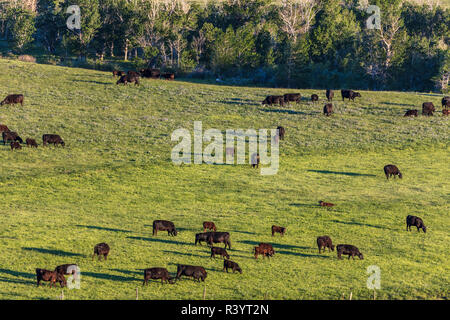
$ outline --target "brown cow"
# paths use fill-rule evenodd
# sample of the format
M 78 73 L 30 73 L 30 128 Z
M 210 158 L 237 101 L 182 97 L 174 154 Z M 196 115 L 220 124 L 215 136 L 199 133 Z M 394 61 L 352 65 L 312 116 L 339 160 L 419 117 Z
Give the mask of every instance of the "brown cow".
M 285 231 L 286 233 L 286 228 L 284 227 L 273 225 L 271 229 L 272 233 L 272 235 L 273 237 L 275 233 L 280 233 L 282 237 L 283 235 L 284 237 Z
M 15 132 L 9 131 L 7 132 L 2 132 L 2 136 L 4 145 L 6 145 L 7 142 L 12 142 L 16 141 L 20 143 L 24 143 L 23 142 L 22 138 Z
M 233 273 L 237 272 L 236 271 L 240 272 L 240 274 L 242 274 L 242 270 L 237 263 L 234 262 L 230 260 L 224 260 L 224 266 L 223 271 L 228 273 L 228 269 L 232 269 Z
M 299 103 L 301 100 L 301 94 L 299 93 L 290 93 L 288 94 L 284 94 L 283 98 L 284 102 L 294 102 Z
M 404 117 L 413 116 L 417 117 L 418 115 L 418 110 L 414 109 L 415 110 L 407 110 L 404 116 Z
M 56 147 L 59 143 L 63 148 L 65 146 L 65 142 L 63 140 L 59 135 L 55 134 L 45 134 L 42 136 L 43 142 L 43 146 L 45 146 L 48 144 L 54 144 Z
M 328 236 L 319 236 L 317 239 L 317 244 L 319 249 L 319 253 L 321 253 L 321 249 L 323 248 L 323 252 L 325 252 L 325 249 L 328 248 L 330 253 L 330 249 L 332 251 L 334 251 L 334 247 L 335 248 L 330 237 Z
M 326 96 L 328 101 L 331 102 L 332 102 L 332 100 L 334 96 L 334 91 L 330 89 L 327 89 L 326 92 Z
M 398 168 L 396 167 L 398 166 L 393 165 L 389 164 L 391 165 L 387 165 L 384 167 L 384 171 L 387 179 L 388 179 L 392 176 L 394 176 L 394 180 L 397 175 L 401 180 L 402 178 L 402 174 Z
M 113 77 L 119 76 L 120 77 L 121 77 L 125 74 L 123 73 L 125 72 L 117 70 L 113 70 L 112 73 L 113 73 Z
M 37 142 L 34 139 L 28 138 L 26 140 L 26 145 L 29 147 L 33 147 L 37 148 L 38 146 Z
M 0 105 L 9 104 L 16 104 L 20 103 L 22 107 L 23 106 L 24 96 L 21 94 L 11 94 L 13 95 L 8 95 L 0 104 Z
M 167 269 L 165 268 L 161 268 L 155 267 L 157 268 L 149 268 L 144 270 L 144 280 L 143 285 L 148 285 L 148 280 L 153 279 L 161 279 L 161 284 L 164 284 L 164 282 L 168 282 L 172 285 L 174 283 L 173 279 L 169 274 Z
M 219 255 L 224 258 L 230 259 L 230 257 L 226 250 L 226 249 L 218 247 L 211 247 L 211 254 L 210 258 L 215 258 L 215 255 Z
M 15 149 L 22 149 L 22 148 L 19 142 L 15 141 L 13 141 L 13 143 L 12 141 L 10 145 L 11 147 L 12 152 Z
M 433 112 L 435 112 L 435 108 L 432 102 L 424 102 L 422 106 L 422 114 L 428 116 L 433 116 Z
M 313 94 L 312 93 L 311 98 L 312 103 L 314 103 L 318 101 L 319 101 L 319 96 L 317 94 Z
M 54 287 L 52 286 L 57 282 L 59 282 L 61 287 L 63 287 L 66 285 L 66 281 L 63 275 L 60 274 L 56 271 L 52 271 L 44 269 L 37 268 L 36 271 L 37 282 L 37 286 L 39 286 L 41 281 L 50 281 L 51 283 L 50 287 Z
M 324 107 L 323 111 L 326 116 L 330 116 L 333 112 L 333 106 L 330 102 L 328 105 L 327 103 Z
M 203 223 L 204 232 L 206 232 L 207 228 L 209 230 L 213 230 L 214 232 L 216 231 L 216 227 L 214 223 L 215 222 L 206 221 L 204 222 Z
M 254 251 L 255 259 L 257 259 L 258 255 L 261 254 L 263 255 L 263 260 L 265 256 L 270 257 L 274 255 L 275 253 L 275 252 L 271 244 L 263 243 L 259 243 L 259 245 L 258 247 L 254 247 Z
M 5 132 L 10 132 L 9 128 L 5 125 L 1 124 L 0 125 L 0 133 Z
M 442 112 L 443 112 L 443 116 L 448 116 L 450 114 L 450 110 L 448 109 L 443 109 Z
M 447 110 L 448 109 L 450 108 L 450 96 L 446 96 L 442 98 L 442 107 Z
M 106 243 L 100 243 L 94 246 L 94 253 L 92 256 L 92 260 L 94 259 L 95 255 L 97 255 L 99 260 L 100 260 L 102 255 L 104 256 L 104 260 L 107 260 L 107 257 L 109 253 L 110 249 L 109 245 Z
M 260 104 L 265 104 L 270 105 L 275 104 L 279 104 L 282 106 L 284 106 L 285 100 L 286 98 L 282 96 L 278 96 L 270 95 L 272 96 L 267 96 L 263 102 Z
M 332 203 L 325 202 L 323 201 L 319 201 L 319 205 L 323 207 L 332 207 L 335 205 Z
M 175 76 L 175 74 L 173 73 L 165 73 L 160 76 L 164 78 L 167 80 L 174 80 Z

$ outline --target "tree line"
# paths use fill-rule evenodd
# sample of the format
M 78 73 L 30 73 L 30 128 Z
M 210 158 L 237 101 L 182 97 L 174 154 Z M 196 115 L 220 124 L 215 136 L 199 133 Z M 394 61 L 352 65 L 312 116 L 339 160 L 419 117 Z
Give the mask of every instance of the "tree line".
M 418 4 L 403 0 L 370 0 L 370 4 L 380 7 L 379 28 L 368 28 L 367 21 L 374 14 L 367 12 L 369 0 L 232 0 L 214 1 L 156 0 L 0 0 L 0 38 L 8 42 L 8 47 L 18 53 L 39 49 L 51 55 L 63 57 L 76 56 L 81 60 L 94 59 L 101 61 L 130 61 L 140 67 L 156 67 L 195 77 L 230 79 L 239 83 L 302 88 L 354 88 L 376 90 L 448 91 L 450 53 L 449 42 L 450 10 L 436 4 Z M 66 11 L 71 4 L 80 6 L 81 30 L 70 30 L 66 23 L 70 15 Z

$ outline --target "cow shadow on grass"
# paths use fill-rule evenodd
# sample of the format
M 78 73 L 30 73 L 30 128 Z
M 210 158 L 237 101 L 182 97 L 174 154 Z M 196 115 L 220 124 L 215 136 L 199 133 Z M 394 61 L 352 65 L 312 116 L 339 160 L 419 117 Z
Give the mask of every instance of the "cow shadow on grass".
M 258 106 L 261 104 L 259 103 L 255 103 L 255 101 L 251 100 L 248 101 L 239 99 L 233 99 L 229 100 L 221 100 L 223 101 L 217 100 L 213 102 L 217 103 L 235 105 L 251 105 Z
M 275 251 L 275 255 L 278 254 L 290 255 L 302 257 L 309 258 L 328 258 L 328 256 L 315 254 L 309 254 L 297 252 L 286 251 L 280 250 L 282 251 Z
M 317 112 L 309 112 L 297 111 L 286 109 L 259 109 L 264 112 L 279 113 L 283 113 L 295 115 L 309 115 L 309 116 L 319 113 Z
M 316 208 L 321 207 L 318 205 L 311 204 L 295 203 L 290 203 L 289 206 L 300 207 Z
M 274 243 L 270 242 L 270 244 L 274 247 L 272 248 L 285 249 L 304 249 L 302 250 L 310 249 L 310 247 L 300 246 L 291 245 Z M 257 242 L 256 241 L 244 240 L 245 241 L 240 241 L 238 242 L 254 246 L 258 246 L 261 241 Z
M 357 176 L 372 177 L 376 177 L 376 175 L 371 174 L 367 174 L 351 172 L 341 172 L 325 170 L 307 170 L 308 172 L 312 172 L 326 174 L 344 175 L 349 176 Z
M 113 271 L 123 273 L 129 275 L 140 275 L 142 276 L 145 269 L 135 269 L 136 271 L 129 270 L 117 269 L 110 269 Z
M 128 236 L 127 239 L 140 240 L 152 242 L 157 242 L 169 244 L 186 245 L 195 245 L 192 243 L 184 242 L 180 241 L 170 240 L 155 238 L 138 237 L 132 236 Z
M 195 254 L 191 253 L 187 253 L 179 252 L 175 251 L 163 250 L 164 253 L 180 255 L 194 257 L 198 257 L 202 258 L 209 257 L 210 255 L 210 253 L 208 253 L 204 255 Z
M 24 247 L 21 249 L 28 251 L 35 251 L 40 253 L 56 255 L 60 256 L 73 257 L 84 257 L 84 255 L 83 254 L 68 252 L 60 250 L 56 250 L 39 248 L 28 247 Z
M 92 83 L 106 85 L 111 85 L 116 83 L 108 82 L 103 82 L 91 80 L 72 80 L 73 82 L 77 82 Z
M 127 230 L 111 228 L 101 227 L 97 226 L 83 225 L 75 225 L 78 227 L 84 227 L 84 228 L 100 230 L 105 231 L 120 232 L 129 233 L 132 231 Z
M 87 277 L 91 277 L 99 279 L 116 281 L 125 282 L 137 281 L 142 280 L 134 277 L 128 277 L 113 275 L 100 273 L 88 272 L 84 272 L 83 271 L 82 276 Z
M 334 220 L 331 221 L 331 222 L 343 224 L 349 225 L 360 226 L 375 228 L 379 229 L 392 230 L 394 231 L 395 230 L 387 227 L 376 225 L 367 224 L 363 223 L 355 222 L 349 222 Z
M 0 277 L 0 282 L 12 283 L 17 284 L 36 284 L 36 281 L 31 280 L 32 279 L 36 279 L 36 275 L 34 274 L 21 272 L 12 270 L 4 269 L 0 269 L 0 275 L 5 274 L 16 277 L 20 277 L 29 279 L 30 280 L 13 279 L 6 278 L 4 277 Z

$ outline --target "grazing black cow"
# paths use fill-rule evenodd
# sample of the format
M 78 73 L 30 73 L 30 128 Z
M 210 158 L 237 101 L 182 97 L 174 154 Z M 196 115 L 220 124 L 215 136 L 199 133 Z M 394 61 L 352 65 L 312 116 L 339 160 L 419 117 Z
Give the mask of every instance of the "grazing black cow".
M 394 176 L 394 179 L 397 175 L 401 180 L 402 176 L 402 175 L 398 168 L 394 165 L 390 164 L 391 165 L 387 165 L 384 167 L 384 171 L 387 179 L 388 179 L 392 176 Z
M 416 109 L 412 110 L 407 110 L 404 116 L 404 117 L 413 116 L 417 117 L 418 115 L 418 110 L 414 110 Z
M 285 128 L 281 126 L 279 126 L 277 127 L 279 138 L 282 140 L 284 140 L 285 134 Z
M 252 168 L 258 168 L 260 163 L 260 157 L 259 153 L 253 153 L 251 157 L 251 164 Z
M 175 74 L 173 73 L 165 73 L 160 76 L 164 78 L 167 80 L 174 80 L 175 78 Z
M 203 222 L 203 228 L 205 233 L 207 229 L 210 230 L 216 231 L 216 227 L 214 223 L 215 222 L 213 222 L 207 221 Z
M 301 94 L 299 93 L 290 93 L 288 94 L 284 94 L 283 99 L 283 101 L 287 103 L 290 102 L 294 102 L 299 103 L 301 100 Z
M 275 233 L 280 233 L 282 237 L 283 235 L 284 237 L 285 231 L 286 233 L 286 228 L 284 227 L 273 225 L 271 229 L 272 233 L 272 235 L 273 237 Z
M 2 132 L 2 136 L 4 145 L 6 145 L 7 142 L 12 142 L 16 141 L 20 143 L 24 143 L 23 142 L 22 138 L 15 132 L 9 131 L 7 132 Z
M 215 258 L 215 255 L 219 255 L 224 258 L 230 259 L 230 257 L 226 250 L 222 248 L 216 247 L 211 247 L 211 254 L 210 258 Z
M 448 109 L 450 108 L 450 96 L 446 96 L 442 98 L 442 107 L 447 110 Z
M 123 73 L 125 72 L 117 70 L 113 70 L 112 73 L 113 73 L 113 77 L 119 76 L 120 77 L 121 77 L 125 74 Z
M 333 105 L 330 103 L 329 103 L 325 105 L 323 110 L 324 114 L 324 115 L 329 116 L 332 114 L 333 114 Z
M 433 112 L 435 112 L 435 108 L 432 102 L 424 102 L 422 106 L 422 114 L 428 116 L 433 116 Z
M 10 130 L 6 125 L 0 124 L 0 131 L 1 133 L 5 132 L 9 132 Z
M 334 97 L 334 91 L 330 89 L 327 89 L 326 92 L 326 97 L 329 102 L 333 102 L 332 101 Z
M 164 220 L 154 220 L 153 223 L 153 235 L 156 236 L 158 231 L 167 231 L 168 233 L 168 235 L 175 236 L 177 235 L 177 231 L 173 222 Z
M 362 253 L 360 253 L 358 248 L 352 245 L 343 244 L 339 244 L 336 248 L 337 248 L 337 253 L 338 259 L 342 259 L 341 256 L 342 255 L 346 255 L 350 256 L 348 258 L 349 260 L 351 256 L 353 259 L 354 260 L 355 255 L 359 257 L 362 261 L 363 257 Z
M 236 271 L 240 272 L 240 274 L 242 274 L 242 270 L 237 263 L 234 262 L 230 260 L 224 260 L 224 266 L 223 271 L 228 273 L 228 269 L 232 269 L 233 273 L 237 272 Z
M 319 253 L 321 253 L 321 249 L 323 248 L 323 252 L 325 252 L 325 250 L 327 247 L 330 253 L 330 251 L 334 251 L 335 246 L 332 243 L 332 241 L 330 237 L 328 236 L 319 236 L 317 239 L 317 244 L 319 249 Z
M 120 79 L 116 82 L 116 86 L 117 85 L 121 83 L 123 83 L 124 85 L 128 85 L 126 84 L 135 82 L 135 85 L 139 85 L 140 84 L 139 80 L 139 76 L 132 75 L 128 75 L 128 74 L 120 77 Z
M 148 285 L 148 280 L 153 279 L 161 279 L 161 284 L 164 284 L 164 282 L 168 283 L 173 284 L 173 279 L 169 274 L 167 268 L 162 268 L 157 267 L 153 268 L 149 268 L 144 270 L 144 280 L 143 285 Z
M 416 226 L 417 228 L 417 230 L 419 233 L 421 228 L 425 234 L 427 229 L 422 219 L 416 216 L 408 215 L 406 219 L 406 229 L 407 231 L 411 231 L 411 226 Z
M 212 246 L 214 242 L 215 243 L 224 243 L 225 245 L 225 249 L 228 247 L 230 250 L 231 248 L 230 234 L 227 232 L 210 232 L 208 236 L 207 237 L 207 242 L 209 246 Z
M 208 238 L 211 233 L 212 232 L 205 232 L 203 233 L 197 233 L 195 237 L 195 244 L 196 246 L 198 242 L 201 246 L 201 242 L 207 242 L 208 240 Z
M 177 274 L 176 278 L 177 280 L 181 278 L 181 274 L 182 275 L 189 277 L 193 277 L 194 280 L 198 280 L 198 282 L 203 281 L 205 281 L 207 274 L 206 270 L 202 267 L 201 266 L 181 265 L 177 265 Z
M 43 146 L 45 146 L 48 144 L 54 144 L 55 146 L 60 145 L 63 147 L 65 146 L 65 142 L 63 140 L 59 135 L 55 134 L 44 134 L 42 138 L 43 140 Z
M 159 78 L 161 74 L 159 69 L 141 69 L 140 72 L 141 76 L 147 78 L 151 78 L 155 79 Z
M 15 149 L 22 149 L 22 147 L 19 142 L 15 141 L 10 143 L 11 151 L 13 151 Z
M 139 73 L 135 71 L 129 70 L 127 73 L 128 76 L 131 77 L 140 77 L 140 74 Z
M 107 257 L 109 253 L 110 249 L 109 245 L 106 243 L 100 243 L 94 246 L 94 253 L 92 257 L 92 261 L 94 259 L 95 255 L 97 255 L 99 260 L 100 260 L 102 255 L 104 256 L 104 260 L 107 260 Z
M 29 147 L 33 147 L 37 148 L 38 147 L 37 143 L 34 139 L 28 138 L 26 140 L 26 145 Z
M 341 90 L 342 100 L 344 101 L 346 97 L 347 98 L 348 98 L 350 102 L 351 99 L 353 102 L 356 97 L 361 97 L 361 94 L 352 90 Z
M 312 93 L 311 98 L 312 103 L 318 102 L 319 100 L 319 96 L 317 94 L 313 94 Z
M 54 287 L 52 286 L 57 282 L 61 283 L 60 284 L 61 288 L 65 286 L 66 285 L 66 281 L 63 275 L 62 275 L 55 271 L 52 271 L 44 269 L 37 268 L 36 271 L 37 282 L 37 286 L 39 286 L 41 281 L 50 281 L 51 283 L 50 287 Z
M 13 95 L 8 95 L 1 103 L 0 101 L 0 105 L 9 104 L 16 104 L 20 103 L 22 107 L 23 105 L 24 98 L 23 94 L 11 94 Z
M 284 97 L 282 96 L 275 96 L 271 95 L 273 96 L 267 96 L 263 102 L 262 103 L 263 105 L 266 104 L 268 105 L 279 104 L 282 106 L 284 106 Z

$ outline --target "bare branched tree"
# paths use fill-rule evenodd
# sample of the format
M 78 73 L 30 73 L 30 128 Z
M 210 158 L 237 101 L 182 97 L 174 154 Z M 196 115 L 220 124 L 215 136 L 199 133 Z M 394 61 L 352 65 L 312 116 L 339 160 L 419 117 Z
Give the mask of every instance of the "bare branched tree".
M 296 42 L 299 35 L 307 33 L 311 28 L 314 19 L 316 15 L 320 9 L 320 0 L 282 0 L 282 2 L 279 13 L 282 21 L 281 29 L 295 42 Z

